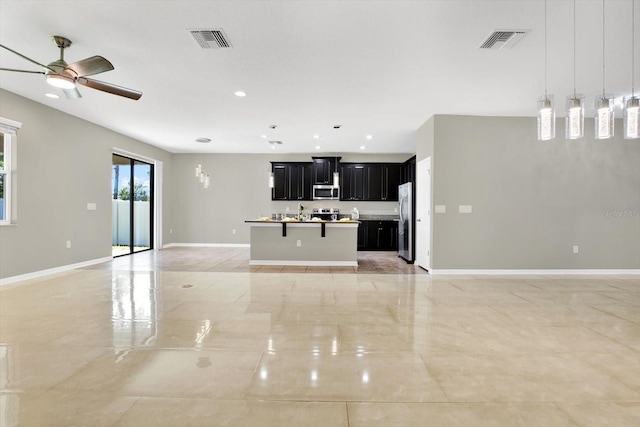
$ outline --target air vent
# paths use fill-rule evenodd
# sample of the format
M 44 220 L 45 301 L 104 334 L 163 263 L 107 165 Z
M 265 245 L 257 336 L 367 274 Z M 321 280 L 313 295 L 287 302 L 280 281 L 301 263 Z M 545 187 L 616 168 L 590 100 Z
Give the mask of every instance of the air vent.
M 479 47 L 481 49 L 489 49 L 498 50 L 513 47 L 529 30 L 495 30 L 487 36 Z
M 232 47 L 222 29 L 199 29 L 197 30 L 188 30 L 202 49 L 211 49 L 230 48 Z

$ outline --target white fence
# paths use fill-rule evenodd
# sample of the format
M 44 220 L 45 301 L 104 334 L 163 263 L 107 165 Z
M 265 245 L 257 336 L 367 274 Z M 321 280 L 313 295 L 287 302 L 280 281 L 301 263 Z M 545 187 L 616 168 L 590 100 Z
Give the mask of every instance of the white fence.
M 130 201 L 126 200 L 112 200 L 112 245 L 117 246 L 126 246 L 130 245 Z M 139 247 L 150 247 L 151 240 L 150 235 L 151 231 L 150 226 L 150 201 L 134 201 L 134 246 Z

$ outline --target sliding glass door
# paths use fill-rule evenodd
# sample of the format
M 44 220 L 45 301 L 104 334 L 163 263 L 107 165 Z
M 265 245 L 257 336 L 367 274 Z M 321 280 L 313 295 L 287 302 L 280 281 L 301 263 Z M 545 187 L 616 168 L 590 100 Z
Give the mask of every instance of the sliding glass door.
M 149 163 L 119 155 L 113 153 L 112 160 L 112 253 L 113 257 L 151 249 L 153 248 L 153 194 L 154 166 Z

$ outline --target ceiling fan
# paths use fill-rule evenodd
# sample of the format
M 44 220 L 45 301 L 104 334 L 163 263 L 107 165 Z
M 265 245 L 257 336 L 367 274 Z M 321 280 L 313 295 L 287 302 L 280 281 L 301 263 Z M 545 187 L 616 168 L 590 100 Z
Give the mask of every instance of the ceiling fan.
M 1 44 L 0 47 L 5 49 L 43 68 L 43 71 L 36 71 L 2 68 L 0 70 L 25 73 L 44 74 L 48 84 L 62 89 L 68 99 L 82 98 L 76 86 L 78 84 L 109 93 L 136 100 L 142 96 L 142 92 L 122 87 L 109 83 L 87 78 L 89 76 L 113 70 L 114 66 L 108 60 L 101 56 L 94 56 L 69 64 L 64 61 L 64 49 L 68 48 L 72 43 L 69 39 L 61 36 L 53 36 L 52 40 L 60 50 L 60 59 L 44 65 Z

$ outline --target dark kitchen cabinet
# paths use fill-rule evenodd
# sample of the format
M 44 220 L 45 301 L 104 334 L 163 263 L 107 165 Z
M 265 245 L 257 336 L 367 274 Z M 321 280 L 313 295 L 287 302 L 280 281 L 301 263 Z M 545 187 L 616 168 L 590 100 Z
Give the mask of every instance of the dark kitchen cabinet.
M 361 221 L 358 227 L 357 240 L 357 250 L 366 250 L 368 240 L 367 235 L 368 237 L 368 221 Z
M 398 232 L 398 221 L 379 221 L 365 220 L 360 223 L 358 234 L 358 250 L 383 251 L 396 251 L 398 248 L 398 242 L 397 238 Z
M 338 171 L 338 165 L 340 158 L 338 157 L 313 157 L 313 184 L 328 185 L 333 185 L 333 173 Z
M 415 184 L 416 178 L 416 156 L 413 157 L 406 161 L 402 166 L 402 183 L 410 182 Z
M 312 174 L 313 164 L 309 162 L 294 162 L 290 163 L 272 163 L 272 171 L 274 175 L 274 187 L 272 190 L 272 200 L 311 200 L 312 196 Z
M 273 182 L 274 185 L 272 189 L 272 200 L 288 200 L 288 174 L 287 165 L 282 163 L 280 164 L 272 163 L 272 171 L 274 179 Z
M 398 186 L 402 180 L 402 164 L 382 164 L 372 163 L 366 165 L 366 181 L 365 185 L 366 191 L 366 200 L 375 201 L 398 201 Z
M 341 200 L 346 201 L 359 201 L 366 200 L 365 195 L 365 164 L 357 164 L 341 164 L 340 169 Z

